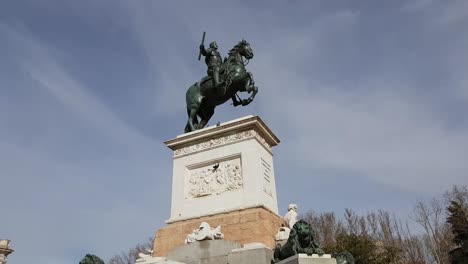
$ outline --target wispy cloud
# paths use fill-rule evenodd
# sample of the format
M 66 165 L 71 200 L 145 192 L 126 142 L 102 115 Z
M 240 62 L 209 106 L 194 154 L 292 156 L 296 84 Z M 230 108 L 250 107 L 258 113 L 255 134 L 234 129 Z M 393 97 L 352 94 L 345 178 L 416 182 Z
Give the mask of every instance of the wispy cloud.
M 372 75 L 349 68 L 357 76 L 362 75 L 359 82 L 327 84 L 315 70 L 325 66 L 333 56 L 324 45 L 333 37 L 325 29 L 336 28 L 341 30 L 334 33 L 350 32 L 355 35 L 357 31 L 355 23 L 349 23 L 359 18 L 349 12 L 325 17 L 316 23 L 327 25 L 323 31 L 310 31 L 306 39 L 301 32 L 290 32 L 287 39 L 292 47 L 299 41 L 301 47 L 309 47 L 307 51 L 299 49 L 286 50 L 286 54 L 278 55 L 278 51 L 285 47 L 284 43 L 276 42 L 263 46 L 264 56 L 268 62 L 255 70 L 264 77 L 264 88 L 273 91 L 262 94 L 262 113 L 272 119 L 285 138 L 286 157 L 294 157 L 287 161 L 290 167 L 299 162 L 304 168 L 342 171 L 365 176 L 370 180 L 417 192 L 436 192 L 456 183 L 466 183 L 465 173 L 468 168 L 464 161 L 467 154 L 468 145 L 467 126 L 465 119 L 457 131 L 443 119 L 437 109 L 428 100 L 413 93 L 413 87 L 421 86 L 416 79 L 408 79 L 399 75 L 400 68 L 385 68 L 380 71 L 374 71 Z M 313 59 L 304 61 L 301 57 L 319 53 Z M 461 48 L 455 52 L 462 53 L 465 48 Z M 449 84 L 457 86 L 456 81 Z M 274 67 L 282 64 L 280 69 Z M 297 67 L 304 67 L 310 71 Z M 350 43 L 345 45 L 357 45 Z M 280 70 L 279 74 L 274 70 Z
M 2 25 L 2 31 L 22 45 L 24 54 L 19 59 L 22 66 L 30 75 L 36 81 L 67 108 L 85 120 L 90 123 L 105 135 L 113 138 L 116 142 L 130 145 L 147 146 L 153 144 L 150 139 L 145 137 L 126 124 L 94 97 L 90 95 L 86 88 L 69 74 L 54 58 L 45 46 L 45 45 L 26 32 L 22 32 L 16 31 L 10 27 Z
M 167 188 L 152 194 L 153 185 L 159 184 L 170 185 L 170 166 L 161 166 L 162 160 L 154 159 L 157 155 L 170 157 L 160 142 L 155 142 L 124 122 L 105 105 L 101 102 L 54 57 L 54 50 L 25 30 L 0 23 L 0 31 L 9 43 L 16 46 L 13 54 L 8 54 L 16 59 L 19 74 L 31 79 L 30 87 L 23 87 L 27 92 L 23 96 L 42 95 L 28 100 L 32 102 L 32 106 L 23 107 L 14 105 L 20 100 L 7 102 L 3 105 L 9 113 L 9 119 L 0 122 L 8 122 L 14 126 L 5 126 L 0 133 L 0 163 L 3 171 L 2 184 L 9 187 L 1 193 L 11 198 L 8 206 L 1 211 L 9 213 L 1 219 L 6 231 L 4 235 L 13 240 L 18 260 L 29 260 L 38 258 L 48 263 L 63 263 L 74 262 L 90 251 L 100 252 L 101 256 L 106 257 L 151 235 L 157 225 L 162 225 L 166 215 L 159 215 L 148 209 L 153 199 L 166 201 L 165 208 L 170 206 Z M 123 233 L 126 241 L 122 241 L 114 234 L 124 225 L 130 234 Z M 29 112 L 34 109 L 47 109 L 44 114 Z M 42 239 L 47 240 L 47 247 L 36 246 L 43 243 Z M 106 243 L 109 239 L 114 240 L 116 244 Z M 134 229 L 136 220 L 140 223 L 139 227 Z M 8 95 L 8 90 L 2 90 L 1 94 Z M 19 121 L 22 128 L 30 131 L 20 131 Z M 158 219 L 159 224 L 154 224 L 153 219 Z M 26 134 L 21 138 L 13 135 Z M 77 259 L 71 262 L 70 255 Z M 142 222 L 138 217 L 147 219 Z M 165 175 L 159 180 L 158 175 Z
M 427 20 L 434 26 L 451 26 L 455 25 L 460 22 L 468 20 L 468 2 L 461 0 L 456 0 L 448 2 L 435 0 L 418 0 L 416 1 L 411 1 L 402 9 L 411 12 L 417 13 L 427 15 Z

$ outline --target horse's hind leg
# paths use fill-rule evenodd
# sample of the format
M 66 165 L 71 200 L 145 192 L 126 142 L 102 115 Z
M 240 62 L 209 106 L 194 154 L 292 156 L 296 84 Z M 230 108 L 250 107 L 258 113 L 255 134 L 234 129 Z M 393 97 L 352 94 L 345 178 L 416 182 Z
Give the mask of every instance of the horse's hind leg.
M 195 109 L 187 109 L 188 115 L 188 119 L 187 124 L 185 128 L 185 133 L 187 133 L 196 130 L 195 124 L 196 125 L 198 124 L 198 120 L 196 114 L 197 110 Z
M 203 120 L 203 118 L 197 126 L 198 129 L 201 129 L 205 127 L 207 123 L 207 120 Z
M 212 109 L 206 110 L 202 113 L 201 120 L 198 126 L 197 126 L 199 129 L 204 128 L 207 124 L 209 120 L 210 120 L 214 113 L 214 108 Z

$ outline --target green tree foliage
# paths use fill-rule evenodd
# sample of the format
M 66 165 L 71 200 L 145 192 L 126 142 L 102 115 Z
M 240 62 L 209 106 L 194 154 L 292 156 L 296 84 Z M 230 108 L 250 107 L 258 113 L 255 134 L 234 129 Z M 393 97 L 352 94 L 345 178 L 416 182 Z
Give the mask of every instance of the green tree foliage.
M 134 264 L 138 256 L 139 253 L 143 253 L 148 254 L 148 250 L 152 250 L 153 248 L 153 238 L 150 237 L 146 242 L 140 243 L 135 246 L 136 247 L 131 248 L 126 251 L 122 251 L 122 252 L 123 253 L 112 256 L 109 261 L 109 264 Z
M 338 252 L 349 251 L 353 256 L 355 260 L 355 264 L 381 264 L 398 263 L 400 252 L 398 248 L 390 246 L 386 246 L 373 240 L 373 239 L 368 236 L 364 235 L 350 234 L 341 234 L 337 236 L 335 244 L 324 249 L 326 253 L 327 252 Z
M 447 209 L 449 213 L 447 220 L 451 227 L 452 232 L 454 236 L 454 242 L 458 247 L 450 251 L 450 255 L 451 263 L 455 264 L 468 263 L 468 208 L 463 205 L 461 201 L 455 201 L 453 199 Z
M 81 264 L 105 264 L 104 261 L 95 255 L 89 254 L 88 254 L 78 263 Z
M 468 264 L 468 186 L 455 186 L 450 190 L 446 192 L 444 198 L 438 197 L 428 201 L 420 200 L 415 204 L 413 214 L 408 219 L 414 222 L 402 221 L 384 210 L 371 211 L 360 215 L 348 208 L 341 217 L 332 212 L 325 212 L 319 213 L 310 211 L 299 217 L 307 221 L 314 228 L 315 236 L 326 253 L 338 253 L 348 251 L 353 255 L 356 264 Z M 139 245 L 111 258 L 109 264 L 133 264 L 139 252 L 145 252 L 145 248 L 152 248 L 151 239 L 147 243 Z M 415 222 L 423 229 L 413 231 Z

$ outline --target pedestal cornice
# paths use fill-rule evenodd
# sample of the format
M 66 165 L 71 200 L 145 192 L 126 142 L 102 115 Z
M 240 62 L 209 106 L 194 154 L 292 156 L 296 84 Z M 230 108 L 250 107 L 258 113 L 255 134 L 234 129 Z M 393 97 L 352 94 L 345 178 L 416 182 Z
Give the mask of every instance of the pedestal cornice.
M 265 124 L 259 116 L 247 116 L 242 118 L 237 119 L 215 126 L 208 127 L 203 129 L 180 135 L 173 139 L 164 142 L 170 149 L 174 151 L 174 157 L 178 157 L 200 151 L 252 138 L 254 138 L 272 154 L 271 148 L 279 144 L 280 141 L 277 137 Z

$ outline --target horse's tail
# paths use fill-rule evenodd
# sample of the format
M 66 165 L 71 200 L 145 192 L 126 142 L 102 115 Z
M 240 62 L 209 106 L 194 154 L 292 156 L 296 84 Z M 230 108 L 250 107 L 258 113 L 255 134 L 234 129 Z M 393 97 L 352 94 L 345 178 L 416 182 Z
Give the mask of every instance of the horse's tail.
M 193 131 L 192 130 L 192 128 L 194 124 L 194 118 L 196 122 L 196 114 L 200 105 L 201 101 L 200 100 L 201 96 L 200 95 L 200 86 L 198 82 L 195 83 L 189 87 L 186 93 L 186 106 L 188 118 L 187 123 L 184 129 L 185 133 Z
M 186 103 L 187 109 L 191 107 L 190 106 L 197 103 L 197 100 L 200 96 L 200 86 L 199 82 L 195 82 L 194 84 L 189 87 L 186 93 Z
M 186 125 L 184 129 L 184 133 L 186 133 L 191 132 L 190 121 L 191 117 L 190 116 L 191 110 L 188 106 L 188 103 L 187 105 L 187 113 L 188 119 Z

